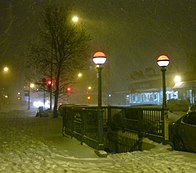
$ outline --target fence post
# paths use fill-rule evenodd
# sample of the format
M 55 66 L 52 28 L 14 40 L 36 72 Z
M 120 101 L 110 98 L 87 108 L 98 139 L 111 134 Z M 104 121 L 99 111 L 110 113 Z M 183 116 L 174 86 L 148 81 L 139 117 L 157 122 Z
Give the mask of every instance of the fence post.
M 70 113 L 71 117 L 70 115 L 71 119 L 71 138 L 73 138 L 74 134 L 73 135 L 74 127 L 74 116 L 75 115 L 74 112 L 75 114 L 74 109 L 73 105 L 70 109 L 71 112 Z
M 66 118 L 67 114 L 67 108 L 66 107 L 61 111 L 62 115 L 62 121 L 63 119 L 62 124 L 62 134 L 64 137 L 66 132 L 65 131 L 66 125 L 67 127 L 66 123 L 67 117 Z
M 112 119 L 111 114 L 111 107 L 109 105 L 107 110 L 108 120 L 108 124 L 110 127 Z
M 82 140 L 81 138 L 81 143 L 82 145 L 84 141 L 85 143 L 84 139 L 85 141 L 84 137 L 85 139 L 85 135 L 86 131 L 85 133 L 86 129 L 86 117 L 85 116 L 87 112 L 88 114 L 87 110 L 86 112 L 84 107 L 82 110 L 81 108 L 81 117 L 82 123 L 81 121 L 82 128 L 81 126 L 82 130 L 81 128 L 81 134 Z
M 138 150 L 142 151 L 143 136 L 143 132 L 144 128 L 143 125 L 144 127 L 143 116 L 143 110 L 144 109 L 140 108 L 138 110 L 138 139 L 139 137 L 138 142 Z

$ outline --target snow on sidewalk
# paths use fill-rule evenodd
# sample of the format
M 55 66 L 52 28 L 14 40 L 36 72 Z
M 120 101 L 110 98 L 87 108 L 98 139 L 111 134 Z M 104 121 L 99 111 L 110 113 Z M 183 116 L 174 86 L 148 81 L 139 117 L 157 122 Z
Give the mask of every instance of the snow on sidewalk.
M 0 173 L 69 173 L 118 173 L 122 172 L 127 173 L 170 173 L 193 173 L 196 169 L 196 154 L 194 153 L 180 152 L 168 150 L 171 146 L 166 146 L 159 144 L 155 144 L 156 147 L 148 151 L 136 151 L 131 153 L 109 154 L 107 158 L 100 158 L 95 154 L 93 149 L 85 145 L 81 145 L 80 142 L 75 139 L 71 139 L 70 137 L 63 137 L 61 134 L 62 121 L 61 117 L 55 119 L 50 117 L 44 118 L 33 117 L 21 111 L 11 111 L 13 112 L 0 113 Z

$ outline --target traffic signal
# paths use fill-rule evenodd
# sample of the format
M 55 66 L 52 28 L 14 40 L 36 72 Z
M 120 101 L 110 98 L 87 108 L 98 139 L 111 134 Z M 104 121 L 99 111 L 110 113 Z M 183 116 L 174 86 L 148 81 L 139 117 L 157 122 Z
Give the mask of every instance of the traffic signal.
M 51 92 L 53 83 L 52 80 L 47 80 L 46 83 L 47 87 L 49 92 Z
M 71 87 L 67 87 L 66 90 L 67 93 L 70 93 L 72 91 Z
M 47 80 L 47 84 L 48 86 L 52 86 L 52 80 Z

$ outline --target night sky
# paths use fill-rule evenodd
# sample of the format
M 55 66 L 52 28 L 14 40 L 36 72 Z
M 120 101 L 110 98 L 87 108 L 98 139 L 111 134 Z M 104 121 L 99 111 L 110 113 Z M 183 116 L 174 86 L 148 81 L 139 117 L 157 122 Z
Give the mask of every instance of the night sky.
M 92 54 L 97 50 L 104 50 L 108 57 L 108 60 L 105 69 L 105 75 L 110 84 L 110 89 L 114 91 L 127 90 L 132 75 L 139 71 L 145 72 L 145 70 L 150 68 L 159 71 L 156 62 L 157 55 L 164 53 L 171 57 L 171 62 L 168 70 L 172 72 L 182 72 L 195 68 L 196 64 L 195 60 L 196 52 L 195 48 L 196 42 L 196 0 L 106 0 L 72 0 L 71 5 L 74 14 L 78 15 L 93 38 L 92 45 Z M 37 27 L 38 14 L 40 7 L 48 1 L 46 0 L 39 1 L 31 0 L 22 0 L 18 1 L 10 0 L 0 0 L 0 9 L 1 13 L 0 20 L 0 54 L 1 64 L 9 63 L 14 66 L 16 71 L 21 75 L 21 70 L 20 66 L 23 64 L 24 54 L 29 39 L 32 39 Z M 69 1 L 59 0 L 55 2 L 61 4 Z
M 196 3 L 195 1 L 175 0 L 168 1 L 160 0 L 142 0 L 133 0 L 129 1 L 121 0 L 116 1 L 107 1 L 96 3 L 96 1 L 85 5 L 85 8 L 90 10 L 85 11 L 85 18 L 90 15 L 88 22 L 92 24 L 96 35 L 95 44 L 96 46 L 107 50 L 109 56 L 108 61 L 110 65 L 110 72 L 111 76 L 114 80 L 118 80 L 113 87 L 114 91 L 116 85 L 116 90 L 126 90 L 127 83 L 130 79 L 130 75 L 136 71 L 141 71 L 145 72 L 145 68 L 152 68 L 158 70 L 156 62 L 157 56 L 163 53 L 167 54 L 171 57 L 170 70 L 180 72 L 189 69 L 190 71 L 190 65 L 196 65 L 195 58 L 195 47 L 196 43 L 195 38 L 195 30 L 196 26 L 195 23 L 196 15 L 195 11 Z

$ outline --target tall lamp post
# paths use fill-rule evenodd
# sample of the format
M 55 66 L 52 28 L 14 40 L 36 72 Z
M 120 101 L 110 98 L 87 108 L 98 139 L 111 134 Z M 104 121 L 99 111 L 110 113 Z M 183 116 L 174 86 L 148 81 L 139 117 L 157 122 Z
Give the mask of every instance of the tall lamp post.
M 31 101 L 31 88 L 32 90 L 35 86 L 35 84 L 34 83 L 30 83 L 29 81 L 29 85 L 28 98 L 28 110 L 30 110 L 30 108 L 31 106 L 30 107 Z
M 157 60 L 157 64 L 161 67 L 162 75 L 162 79 L 163 95 L 163 100 L 162 107 L 164 110 L 167 106 L 166 101 L 166 82 L 165 77 L 166 67 L 169 65 L 170 59 L 169 57 L 165 55 L 162 55 L 158 57 Z
M 97 52 L 93 55 L 93 62 L 97 65 L 98 73 L 97 78 L 98 76 L 98 132 L 99 140 L 98 138 L 99 142 L 99 149 L 103 149 L 103 122 L 102 105 L 102 74 L 101 76 L 102 72 L 103 65 L 106 61 L 106 55 L 102 52 L 99 51 Z

